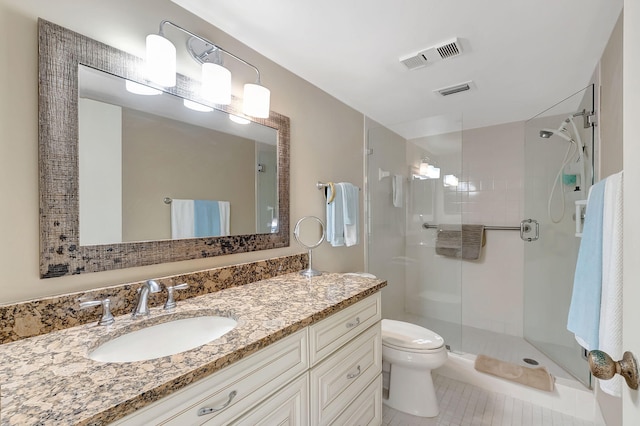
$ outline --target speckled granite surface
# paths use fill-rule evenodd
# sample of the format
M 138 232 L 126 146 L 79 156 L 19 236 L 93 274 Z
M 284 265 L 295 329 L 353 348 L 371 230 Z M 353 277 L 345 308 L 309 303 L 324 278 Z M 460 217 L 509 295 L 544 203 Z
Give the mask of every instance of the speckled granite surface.
M 302 328 L 320 320 L 380 290 L 386 283 L 379 280 L 344 274 L 325 274 L 319 277 L 305 278 L 295 272 L 181 301 L 174 313 L 166 314 L 161 307 L 152 309 L 149 319 L 131 320 L 129 315 L 118 316 L 114 325 L 107 327 L 88 324 L 0 345 L 1 425 L 103 425 L 126 415 L 230 364 Z M 186 352 L 153 360 L 128 363 L 98 363 L 87 358 L 88 352 L 99 343 L 149 322 L 164 321 L 166 315 L 178 316 L 203 315 L 212 313 L 229 315 L 238 320 L 238 326 L 226 335 L 208 344 Z
M 122 315 L 133 311 L 137 299 L 136 292 L 145 281 L 139 281 L 75 293 L 0 306 L 0 344 L 48 333 L 96 321 L 100 314 L 98 307 L 80 311 L 77 299 L 81 297 L 87 300 L 110 298 L 113 315 Z M 164 287 L 186 282 L 190 288 L 174 292 L 177 301 L 201 295 L 300 270 L 307 268 L 307 254 L 299 254 L 193 272 L 165 277 L 151 277 Z M 150 295 L 149 306 L 162 306 L 166 298 L 166 292 Z

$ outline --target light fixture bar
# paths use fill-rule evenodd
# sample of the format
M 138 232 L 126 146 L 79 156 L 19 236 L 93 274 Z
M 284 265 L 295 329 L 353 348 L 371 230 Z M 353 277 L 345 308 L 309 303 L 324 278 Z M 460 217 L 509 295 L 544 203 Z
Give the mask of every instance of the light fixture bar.
M 162 20 L 159 26 L 159 34 L 162 35 L 164 25 L 170 25 L 179 30 L 201 41 L 230 56 L 236 60 L 252 68 L 256 72 L 257 76 L 257 82 L 260 83 L 260 72 L 258 68 L 250 63 L 206 39 L 168 20 Z M 205 61 L 201 55 L 192 55 L 195 60 L 201 63 L 205 63 Z

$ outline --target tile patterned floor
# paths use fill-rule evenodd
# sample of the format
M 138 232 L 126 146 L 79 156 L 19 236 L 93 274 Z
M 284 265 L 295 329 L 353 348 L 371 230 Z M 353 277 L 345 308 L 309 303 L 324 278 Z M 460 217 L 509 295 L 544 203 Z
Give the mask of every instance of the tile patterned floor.
M 434 418 L 423 418 L 414 416 L 383 406 L 383 426 L 483 426 L 487 425 L 496 426 L 593 426 L 593 423 L 579 419 L 505 395 L 488 391 L 472 385 L 453 380 L 443 376 L 434 374 L 434 381 L 437 397 L 440 404 L 440 415 Z

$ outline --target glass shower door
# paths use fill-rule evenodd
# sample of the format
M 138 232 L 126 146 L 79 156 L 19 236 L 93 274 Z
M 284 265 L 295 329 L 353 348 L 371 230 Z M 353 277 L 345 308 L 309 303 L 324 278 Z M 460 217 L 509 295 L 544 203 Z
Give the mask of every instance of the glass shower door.
M 367 230 L 368 234 L 367 255 L 368 271 L 387 281 L 388 285 L 382 291 L 382 317 L 414 323 L 440 334 L 452 350 L 461 350 L 462 310 L 462 286 L 461 259 L 436 254 L 438 224 L 460 225 L 462 214 L 461 202 L 462 192 L 458 190 L 457 179 L 462 177 L 462 140 L 461 117 L 438 116 L 420 120 L 424 133 L 406 130 L 418 127 L 415 122 L 393 126 L 391 130 L 380 126 L 369 128 L 367 132 Z M 432 167 L 430 174 L 426 173 L 427 165 Z
M 576 234 L 576 219 L 581 226 L 581 209 L 576 217 L 576 202 L 586 200 L 592 181 L 594 161 L 594 132 L 587 117 L 594 108 L 593 84 L 582 90 L 528 121 L 525 126 L 525 217 L 536 220 L 539 224 L 540 235 L 538 240 L 525 243 L 524 276 L 524 338 L 584 384 L 590 387 L 590 377 L 588 365 L 581 348 L 566 327 L 580 238 Z M 584 145 L 584 149 L 577 149 L 580 144 Z

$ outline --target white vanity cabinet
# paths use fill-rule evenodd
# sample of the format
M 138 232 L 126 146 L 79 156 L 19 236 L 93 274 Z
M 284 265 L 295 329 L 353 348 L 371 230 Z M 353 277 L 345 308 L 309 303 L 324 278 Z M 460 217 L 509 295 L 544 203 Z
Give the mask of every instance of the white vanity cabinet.
M 381 376 L 382 366 L 380 321 L 381 317 L 380 292 L 369 297 L 279 341 L 197 382 L 127 416 L 114 424 L 119 425 L 225 425 L 229 424 L 246 426 L 283 424 L 304 426 L 311 425 L 381 425 Z
M 199 381 L 131 414 L 115 424 L 128 426 L 137 425 L 173 425 L 180 426 L 205 424 L 207 422 L 218 425 L 228 424 L 254 407 L 296 377 L 308 371 L 308 355 L 307 330 L 303 329 Z
M 309 335 L 311 366 L 310 375 L 310 424 L 314 426 L 335 424 L 340 425 L 381 425 L 381 393 L 382 389 L 380 380 L 382 369 L 381 315 L 380 294 L 378 293 L 309 327 Z M 359 423 L 358 419 L 366 419 L 370 415 L 369 421 Z M 368 413 L 360 414 L 364 409 Z

